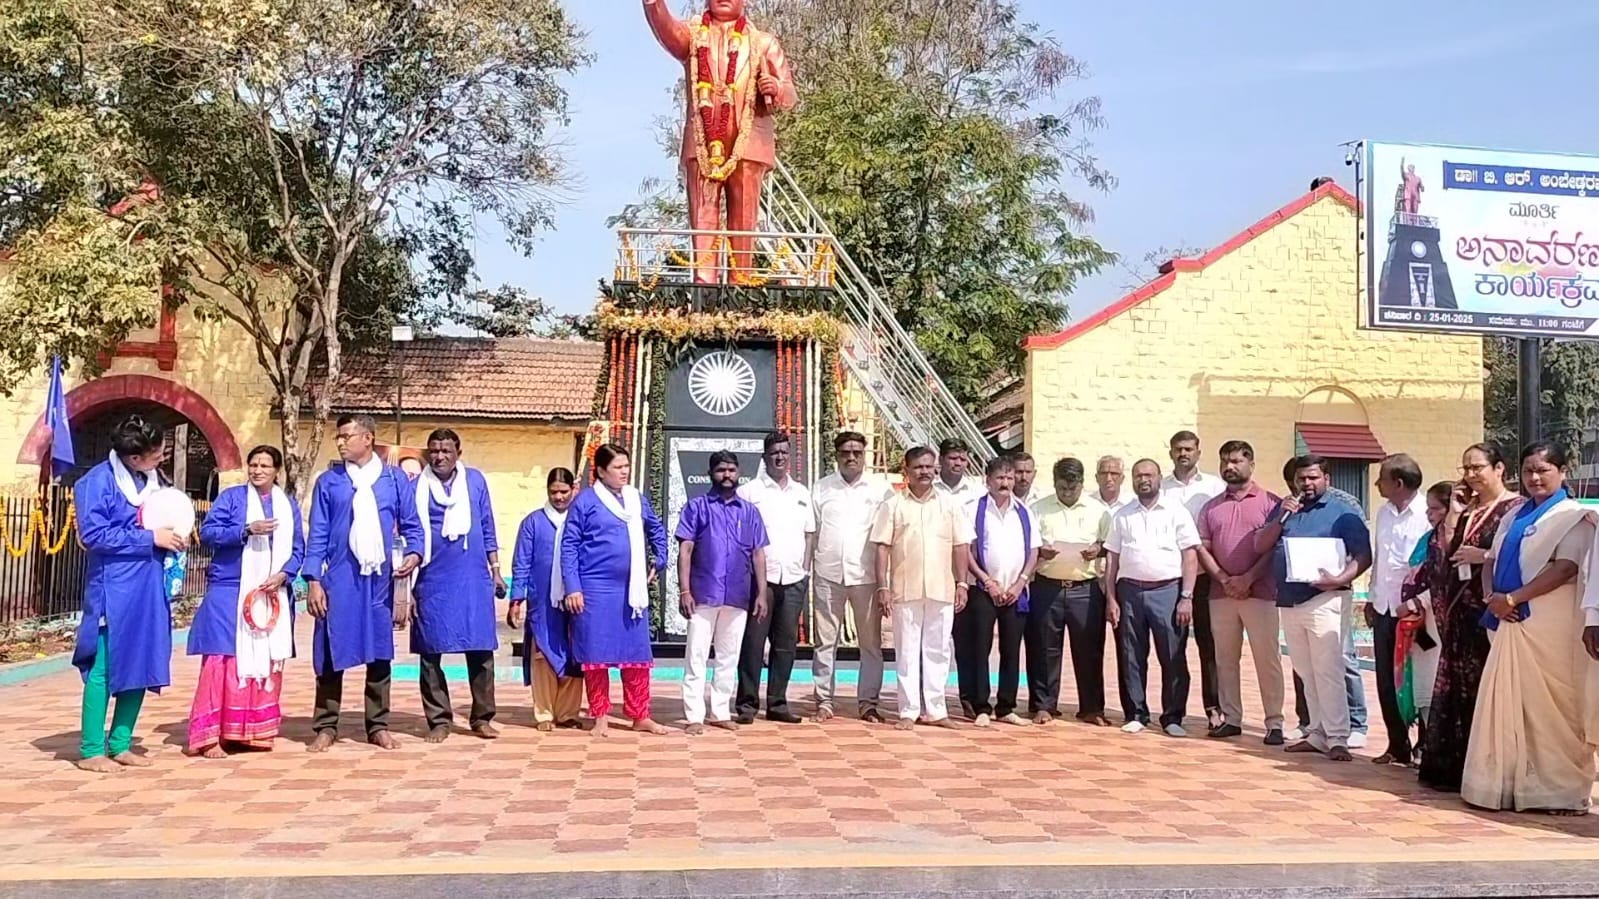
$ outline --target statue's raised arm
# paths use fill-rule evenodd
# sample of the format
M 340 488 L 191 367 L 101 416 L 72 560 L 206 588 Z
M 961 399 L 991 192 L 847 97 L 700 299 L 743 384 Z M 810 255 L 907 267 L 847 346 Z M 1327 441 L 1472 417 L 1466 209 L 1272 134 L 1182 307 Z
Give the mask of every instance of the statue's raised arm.
M 652 31 L 659 42 L 673 57 L 681 61 L 687 59 L 692 47 L 692 36 L 688 25 L 674 15 L 668 7 L 667 0 L 643 0 L 645 14 Z

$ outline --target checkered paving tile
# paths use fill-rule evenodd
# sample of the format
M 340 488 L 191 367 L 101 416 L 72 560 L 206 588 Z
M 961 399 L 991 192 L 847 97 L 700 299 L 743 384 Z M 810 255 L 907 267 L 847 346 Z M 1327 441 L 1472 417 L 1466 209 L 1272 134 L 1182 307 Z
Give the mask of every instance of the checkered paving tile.
M 1422 790 L 1408 771 L 1368 763 L 1383 743 L 1376 720 L 1370 750 L 1345 765 L 1263 747 L 1257 728 L 1238 740 L 1171 739 L 1151 731 L 1135 737 L 1069 720 L 1046 726 L 897 730 L 842 717 L 821 725 L 755 724 L 736 733 L 642 737 L 619 727 L 604 741 L 570 730 L 541 735 L 530 727 L 526 695 L 518 685 L 499 685 L 503 738 L 490 743 L 459 732 L 441 746 L 427 746 L 416 687 L 396 681 L 394 729 L 404 742 L 392 753 L 345 741 L 323 756 L 305 753 L 313 683 L 303 660 L 287 676 L 285 733 L 276 750 L 208 761 L 181 755 L 196 663 L 180 656 L 173 689 L 146 702 L 138 733 L 155 766 L 102 777 L 75 770 L 80 682 L 71 672 L 0 690 L 0 877 L 473 870 L 599 870 L 645 866 L 681 868 L 810 864 L 1034 864 L 1450 859 L 1591 857 L 1599 854 L 1599 817 L 1564 819 L 1476 813 L 1453 797 Z M 662 722 L 681 719 L 676 684 L 657 680 L 654 711 Z M 344 721 L 347 734 L 359 734 L 358 707 Z

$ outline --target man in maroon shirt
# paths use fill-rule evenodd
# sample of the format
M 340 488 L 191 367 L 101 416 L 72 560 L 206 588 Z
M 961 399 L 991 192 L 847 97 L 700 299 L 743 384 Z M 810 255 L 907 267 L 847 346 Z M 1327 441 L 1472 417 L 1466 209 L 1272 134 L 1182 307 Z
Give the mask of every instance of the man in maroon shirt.
M 1209 609 L 1217 662 L 1222 723 L 1209 729 L 1208 736 L 1219 739 L 1242 735 L 1241 663 L 1242 641 L 1247 632 L 1264 708 L 1265 744 L 1282 745 L 1284 684 L 1279 641 L 1279 620 L 1270 574 L 1271 554 L 1256 552 L 1254 533 L 1266 523 L 1280 499 L 1253 482 L 1254 452 L 1249 443 L 1235 439 L 1220 446 L 1220 472 L 1227 489 L 1204 505 L 1197 523 L 1201 540 L 1200 561 L 1210 576 Z

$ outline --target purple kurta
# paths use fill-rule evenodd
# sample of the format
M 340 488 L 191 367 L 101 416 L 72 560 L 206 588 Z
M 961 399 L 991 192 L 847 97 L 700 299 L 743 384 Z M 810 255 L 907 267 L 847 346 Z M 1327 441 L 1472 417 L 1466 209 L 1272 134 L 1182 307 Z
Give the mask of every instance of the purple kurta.
M 467 487 L 476 515 L 465 538 L 447 542 L 442 534 L 445 509 L 428 495 L 429 517 L 423 524 L 431 530 L 432 559 L 419 571 L 415 585 L 416 617 L 410 631 L 411 651 L 422 655 L 496 650 L 498 646 L 494 586 L 487 555 L 498 552 L 497 534 L 486 480 L 478 470 L 458 467 L 454 477 L 467 477 Z M 420 553 L 420 544 L 413 548 Z
M 239 582 L 242 568 L 242 558 L 247 539 L 246 533 L 249 484 L 226 489 L 217 497 L 199 530 L 200 540 L 212 549 L 213 555 L 208 569 L 206 593 L 191 625 L 187 645 L 187 655 L 236 655 Z M 287 508 L 277 512 L 286 518 L 292 534 L 292 552 L 281 570 L 291 581 L 298 574 L 305 550 L 304 534 L 299 509 L 291 498 Z M 275 518 L 271 495 L 261 496 L 262 513 L 268 518 Z M 285 612 L 293 620 L 292 590 L 289 608 Z
M 753 563 L 753 551 L 766 547 L 769 543 L 763 520 L 753 504 L 736 495 L 724 499 L 711 492 L 690 500 L 683 509 L 675 535 L 679 541 L 694 541 L 694 547 L 689 576 L 689 588 L 696 604 L 711 607 L 724 605 L 750 611 L 757 591 Z
M 319 581 L 327 595 L 328 615 L 316 621 L 313 637 L 313 666 L 318 675 L 394 658 L 392 549 L 396 525 L 408 548 L 420 546 L 422 529 L 415 508 L 413 486 L 399 469 L 386 467 L 373 486 L 385 547 L 382 571 L 364 576 L 349 544 L 355 488 L 342 462 L 334 462 L 315 484 L 310 512 L 309 537 L 301 575 L 308 581 Z
M 650 617 L 647 611 L 636 617 L 627 602 L 631 557 L 626 523 L 608 509 L 596 493 L 609 488 L 597 483 L 593 489 L 581 491 L 570 507 L 563 534 L 562 563 L 564 586 L 568 593 L 582 592 L 584 600 L 584 611 L 572 617 L 572 650 L 574 659 L 583 666 L 650 664 L 653 660 L 650 638 Z M 641 497 L 647 564 L 653 565 L 658 574 L 665 569 L 668 548 L 666 529 L 646 498 Z
M 542 508 L 528 515 L 521 523 L 513 555 L 513 599 L 527 601 L 524 629 L 524 684 L 532 684 L 532 652 L 528 648 L 535 644 L 558 676 L 575 676 L 581 673 L 572 663 L 570 638 L 571 616 L 562 608 L 553 607 L 549 595 L 555 543 L 556 527 Z
M 102 620 L 106 630 L 109 691 L 114 694 L 141 689 L 157 690 L 170 684 L 170 668 L 172 621 L 163 572 L 164 551 L 154 546 L 153 533 L 139 525 L 139 510 L 127 501 L 116 485 L 109 461 L 94 466 L 75 484 L 74 493 L 80 539 L 88 551 L 82 615 L 72 662 L 86 679 L 94 664 Z M 147 475 L 133 474 L 136 486 L 142 486 Z

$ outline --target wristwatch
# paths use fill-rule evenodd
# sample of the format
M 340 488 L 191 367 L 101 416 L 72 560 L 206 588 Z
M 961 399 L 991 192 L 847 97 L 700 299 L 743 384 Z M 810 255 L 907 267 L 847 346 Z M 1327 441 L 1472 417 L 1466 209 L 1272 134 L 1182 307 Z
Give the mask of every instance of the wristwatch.
M 957 581 L 955 585 L 959 588 L 970 589 L 970 584 L 964 581 Z
M 1179 596 L 1180 600 L 1193 600 L 1193 593 L 1190 591 L 1186 591 L 1184 592 L 1180 592 Z

